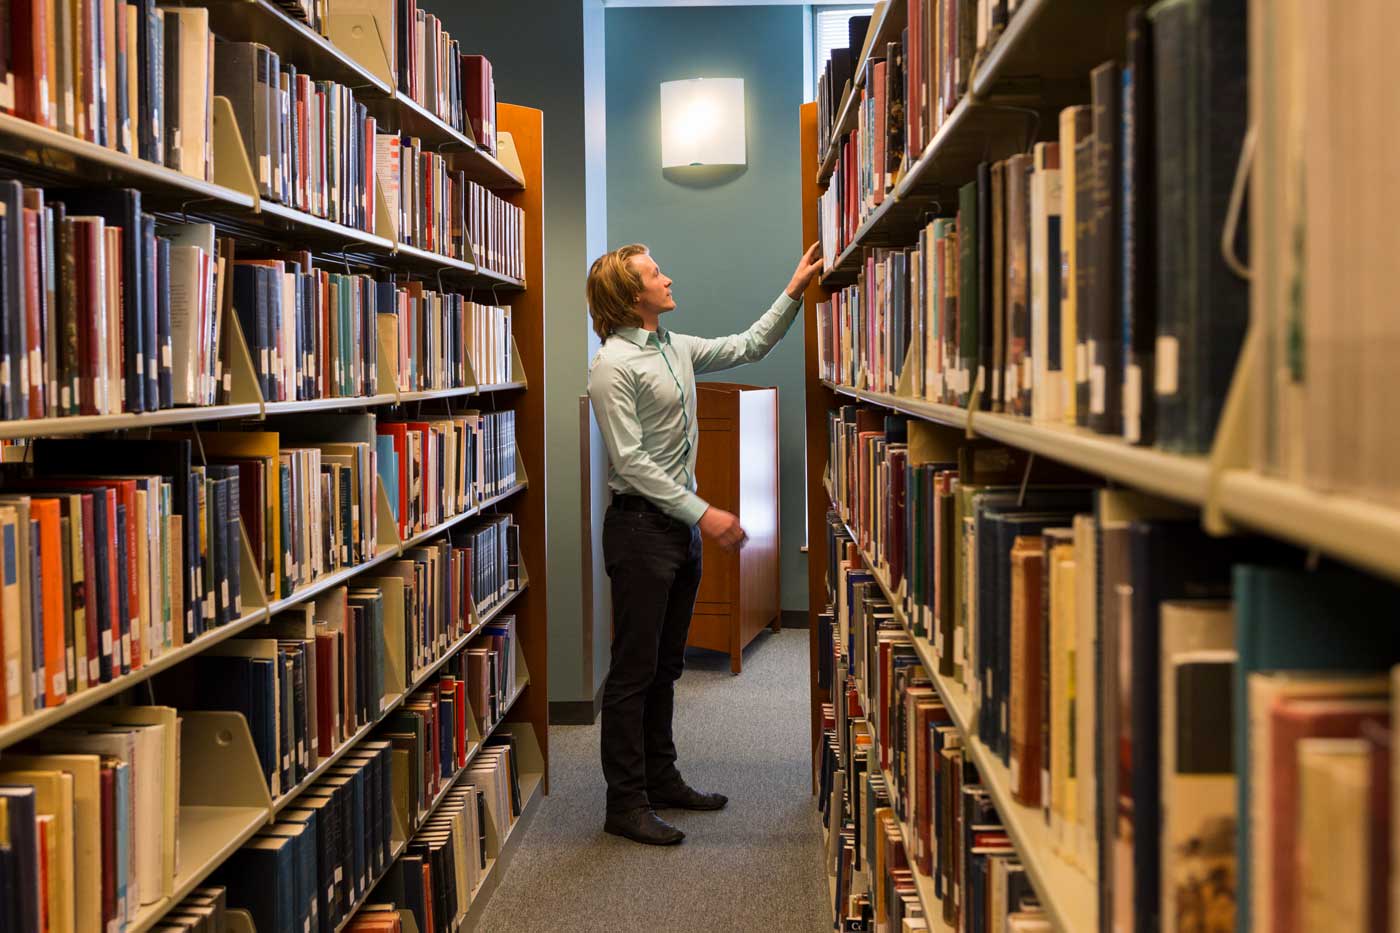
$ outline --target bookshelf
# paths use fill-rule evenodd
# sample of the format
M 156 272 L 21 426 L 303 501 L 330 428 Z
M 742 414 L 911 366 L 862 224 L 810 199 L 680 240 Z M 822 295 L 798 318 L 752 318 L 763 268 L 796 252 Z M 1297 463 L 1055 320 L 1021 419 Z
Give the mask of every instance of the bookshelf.
M 386 130 L 418 135 L 454 167 L 524 211 L 524 276 L 502 275 L 473 260 L 440 255 L 396 240 L 380 196 L 381 223 L 370 233 L 259 197 L 228 102 L 213 97 L 214 172 L 207 181 L 18 118 L 0 113 L 0 176 L 38 185 L 131 187 L 142 192 L 144 209 L 164 221 L 201 221 L 213 224 L 219 236 L 310 251 L 326 269 L 386 272 L 477 301 L 510 306 L 513 333 L 507 382 L 479 383 L 467 354 L 468 384 L 451 389 L 403 391 L 382 370 L 375 395 L 272 402 L 264 398 L 236 320 L 225 319 L 232 387 L 229 403 L 130 413 L 0 421 L 0 439 L 93 435 L 136 437 L 149 430 L 181 426 L 267 429 L 285 417 L 355 412 L 408 415 L 444 407 L 515 411 L 516 484 L 422 532 L 400 540 L 381 479 L 374 480 L 380 534 L 373 557 L 321 577 L 280 600 L 269 599 L 242 527 L 243 615 L 110 680 L 0 726 L 0 755 L 100 704 L 124 698 L 156 677 L 236 636 L 253 636 L 277 614 L 350 582 L 475 517 L 510 512 L 520 530 L 520 585 L 483 613 L 472 607 L 470 627 L 418 671 L 387 666 L 380 711 L 276 799 L 268 791 L 246 719 L 239 713 L 182 711 L 180 742 L 179 869 L 170 892 L 141 907 L 126 923 L 128 933 L 150 930 L 191 891 L 207 882 L 235 852 L 352 752 L 503 612 L 516 617 L 516 692 L 502 703 L 499 718 L 482 733 L 471 714 L 466 761 L 413 826 L 398 828 L 392 853 L 395 859 L 494 735 L 509 731 L 520 749 L 522 815 L 509 827 L 491 828 L 489 865 L 472 903 L 474 917 L 484 906 L 548 785 L 548 711 L 544 320 L 543 115 L 536 109 L 499 104 L 499 154 L 493 155 L 397 90 L 384 62 L 364 53 L 365 24 L 359 13 L 330 18 L 324 37 L 267 0 L 208 0 L 211 32 L 226 38 L 265 43 L 304 72 L 352 87 Z M 374 901 L 373 884 L 355 906 Z
M 825 528 L 828 510 L 836 510 L 857 542 L 853 519 L 828 482 L 827 412 L 846 404 L 903 416 L 942 429 L 942 436 L 993 441 L 1104 479 L 1105 485 L 1145 493 L 1153 500 L 1185 508 L 1192 521 L 1213 537 L 1247 532 L 1302 548 L 1310 567 L 1325 557 L 1393 582 L 1400 581 L 1400 511 L 1392 501 L 1331 492 L 1263 471 L 1255 464 L 1266 410 L 1262 386 L 1279 375 L 1266 370 L 1263 328 L 1257 304 L 1224 399 L 1224 409 L 1206 452 L 1193 456 L 1128 443 L 1119 436 L 980 408 L 977 397 L 966 407 L 929 401 L 911 390 L 908 376 L 892 391 L 873 391 L 863 382 L 848 386 L 823 378 L 815 306 L 860 278 L 870 249 L 915 247 L 929 220 L 957 212 L 959 188 L 976 179 L 978 164 L 1030 152 L 1033 142 L 1056 139 L 1057 113 L 1066 106 L 1088 103 L 1087 75 L 1102 61 L 1123 58 L 1126 3 L 1086 4 L 1045 0 L 1023 0 L 992 47 L 978 56 L 966 89 L 921 151 L 910 151 L 881 204 L 866 212 L 805 299 L 808 527 Z M 909 593 L 891 586 L 890 569 L 864 548 L 860 556 L 914 647 L 1009 835 L 1050 923 L 1063 932 L 1099 929 L 1102 894 L 1097 883 L 1061 851 L 1040 809 L 1013 800 L 1009 770 L 978 736 L 973 699 L 963 685 L 941 674 L 932 641 L 916 634 L 903 609 Z M 822 238 L 820 199 L 841 160 L 841 139 L 857 128 L 856 110 L 864 69 L 858 67 L 836 113 L 830 147 L 819 152 L 818 104 L 802 106 L 803 244 Z M 819 685 L 817 616 L 831 601 L 827 536 L 815 532 L 809 542 L 809 604 L 812 608 L 811 723 L 814 792 L 819 785 L 823 749 L 823 705 L 841 700 Z M 929 879 L 915 871 L 918 894 L 928 917 L 940 916 Z M 876 7 L 870 29 L 889 42 L 891 5 Z M 1245 166 L 1235 180 L 1248 177 L 1252 199 L 1259 180 Z M 908 823 L 901 824 L 907 850 L 911 841 Z M 1251 19 L 1265 8 L 1250 4 Z M 1209 231 L 1217 250 L 1218 230 Z

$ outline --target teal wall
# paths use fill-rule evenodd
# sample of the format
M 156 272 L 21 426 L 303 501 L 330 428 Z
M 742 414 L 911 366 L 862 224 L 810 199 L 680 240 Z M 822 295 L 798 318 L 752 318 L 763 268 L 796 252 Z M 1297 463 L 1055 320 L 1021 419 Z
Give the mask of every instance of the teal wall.
M 677 307 L 665 324 L 681 332 L 713 337 L 743 330 L 759 316 L 786 285 L 801 251 L 799 111 L 804 95 L 803 7 L 795 6 L 606 8 L 607 238 L 610 248 L 633 242 L 647 243 L 662 270 L 673 279 Z M 696 77 L 737 77 L 745 80 L 748 164 L 742 173 L 698 182 L 663 176 L 660 158 L 659 83 Z M 800 610 L 808 607 L 804 545 L 804 405 L 802 336 L 800 321 L 766 360 L 710 377 L 716 380 L 779 386 L 780 413 L 783 609 Z

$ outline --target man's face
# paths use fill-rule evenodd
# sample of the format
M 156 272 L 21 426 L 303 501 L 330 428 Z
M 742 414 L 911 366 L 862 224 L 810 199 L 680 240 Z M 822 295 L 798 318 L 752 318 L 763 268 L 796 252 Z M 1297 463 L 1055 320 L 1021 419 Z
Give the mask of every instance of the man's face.
M 648 254 L 640 254 L 632 257 L 629 261 L 641 278 L 642 288 L 637 299 L 637 311 L 643 315 L 658 314 L 674 309 L 676 305 L 671 293 L 672 280 L 661 272 L 655 260 Z

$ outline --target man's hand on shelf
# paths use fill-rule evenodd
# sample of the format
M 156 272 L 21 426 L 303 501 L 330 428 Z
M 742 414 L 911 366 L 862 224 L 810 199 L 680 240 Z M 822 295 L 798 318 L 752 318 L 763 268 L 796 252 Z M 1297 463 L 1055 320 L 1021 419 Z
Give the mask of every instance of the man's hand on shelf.
M 810 247 L 799 260 L 797 267 L 790 282 L 785 291 L 787 295 L 795 300 L 800 300 L 804 291 L 812 279 L 822 271 L 824 262 L 820 254 L 820 241 Z

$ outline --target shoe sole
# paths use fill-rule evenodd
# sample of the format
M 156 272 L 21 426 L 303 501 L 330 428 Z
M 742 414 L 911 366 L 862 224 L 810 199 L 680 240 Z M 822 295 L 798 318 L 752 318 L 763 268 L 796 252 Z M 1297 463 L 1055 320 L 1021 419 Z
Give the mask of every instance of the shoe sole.
M 616 829 L 609 828 L 605 826 L 605 832 L 641 844 L 657 846 L 667 846 L 679 844 L 685 837 L 683 833 L 676 838 L 668 840 L 652 839 L 639 837 Z
M 716 806 L 686 806 L 674 803 L 652 803 L 652 810 L 686 810 L 692 812 L 711 812 L 724 809 L 727 804 L 727 803 Z

